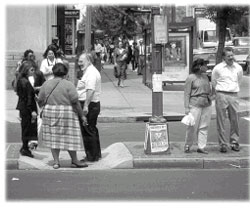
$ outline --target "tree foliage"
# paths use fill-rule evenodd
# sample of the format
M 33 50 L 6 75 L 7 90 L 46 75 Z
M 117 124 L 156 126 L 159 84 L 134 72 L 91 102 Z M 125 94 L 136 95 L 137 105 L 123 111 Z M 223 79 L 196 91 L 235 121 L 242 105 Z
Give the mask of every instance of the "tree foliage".
M 136 17 L 133 13 L 129 12 L 129 7 L 121 6 L 94 6 L 96 7 L 92 7 L 92 22 L 96 29 L 99 29 L 104 31 L 108 36 L 113 37 L 122 35 L 127 38 L 131 39 L 135 34 L 140 32 L 140 28 L 143 24 L 143 22 L 141 18 Z
M 216 5 L 218 6 L 208 6 L 206 9 L 205 13 L 206 17 L 213 21 L 217 24 L 217 30 L 219 41 L 218 49 L 217 54 L 216 63 L 218 63 L 222 61 L 222 52 L 225 45 L 226 29 L 227 27 L 231 27 L 236 24 L 240 24 L 239 23 L 244 15 L 249 14 L 249 10 L 248 6 L 220 6 Z

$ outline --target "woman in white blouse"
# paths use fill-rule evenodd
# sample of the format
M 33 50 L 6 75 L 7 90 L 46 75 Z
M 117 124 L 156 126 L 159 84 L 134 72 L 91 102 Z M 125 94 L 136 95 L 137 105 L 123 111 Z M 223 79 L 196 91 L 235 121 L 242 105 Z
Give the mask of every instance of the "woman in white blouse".
M 54 76 L 52 70 L 53 66 L 57 63 L 56 54 L 56 49 L 52 46 L 50 44 L 50 47 L 49 45 L 43 55 L 44 58 L 41 63 L 40 70 L 43 74 L 46 80 L 50 80 L 50 79 L 54 78 Z

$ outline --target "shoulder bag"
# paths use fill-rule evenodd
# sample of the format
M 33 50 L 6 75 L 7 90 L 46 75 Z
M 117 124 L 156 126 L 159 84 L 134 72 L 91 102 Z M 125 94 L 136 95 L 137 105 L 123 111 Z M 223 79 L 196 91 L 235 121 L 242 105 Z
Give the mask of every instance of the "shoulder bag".
M 47 97 L 45 102 L 42 108 L 41 109 L 40 114 L 40 118 L 42 118 L 43 111 L 45 107 L 45 106 L 47 103 L 49 97 L 57 86 L 60 82 L 62 80 L 59 80 L 53 88 Z

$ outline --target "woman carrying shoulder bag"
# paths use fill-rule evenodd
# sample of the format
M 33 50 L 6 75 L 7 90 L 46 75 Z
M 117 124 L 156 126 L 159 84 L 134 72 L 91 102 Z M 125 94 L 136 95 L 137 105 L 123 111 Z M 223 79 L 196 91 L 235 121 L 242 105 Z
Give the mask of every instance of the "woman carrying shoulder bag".
M 42 116 L 42 142 L 44 146 L 51 148 L 52 155 L 54 159 L 53 169 L 57 169 L 60 168 L 59 156 L 60 150 L 67 150 L 69 153 L 72 160 L 71 167 L 83 168 L 88 166 L 87 164 L 78 160 L 76 151 L 83 150 L 83 142 L 80 129 L 79 116 L 82 120 L 83 125 L 86 125 L 86 118 L 83 114 L 83 112 L 78 101 L 78 95 L 74 85 L 69 81 L 65 79 L 68 72 L 68 70 L 63 63 L 58 63 L 52 68 L 54 79 L 49 80 L 44 83 L 40 90 L 38 98 L 38 102 L 39 106 L 44 106 Z

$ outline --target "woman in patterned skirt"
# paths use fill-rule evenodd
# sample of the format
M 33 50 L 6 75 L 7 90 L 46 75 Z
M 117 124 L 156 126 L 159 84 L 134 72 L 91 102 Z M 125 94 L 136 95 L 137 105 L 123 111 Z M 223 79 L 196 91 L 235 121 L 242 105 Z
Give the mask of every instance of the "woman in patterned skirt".
M 50 148 L 54 159 L 54 163 L 53 168 L 56 169 L 60 168 L 59 156 L 60 150 L 67 150 L 69 153 L 72 160 L 71 166 L 80 168 L 87 167 L 87 164 L 78 160 L 77 157 L 76 151 L 83 149 L 83 142 L 81 134 L 79 121 L 79 117 L 82 118 L 83 123 L 86 123 L 86 118 L 83 114 L 82 110 L 78 101 L 78 95 L 73 83 L 72 83 L 64 78 L 68 74 L 68 69 L 61 63 L 57 63 L 52 69 L 54 75 L 54 79 L 49 80 L 44 83 L 40 90 L 38 100 L 39 105 L 44 107 L 42 115 L 42 142 L 45 146 Z

